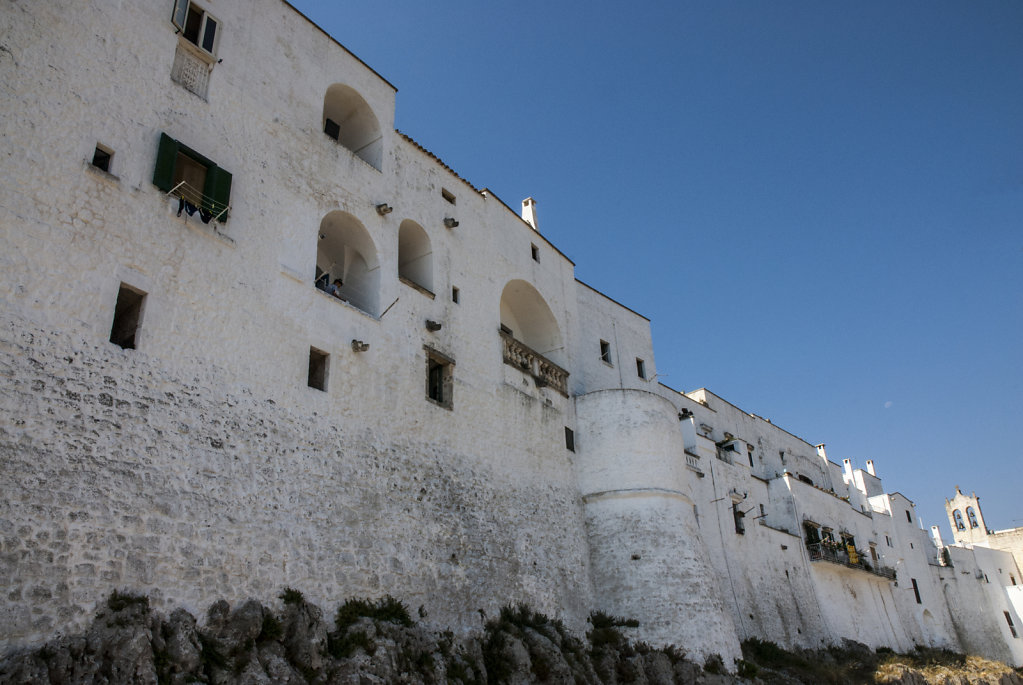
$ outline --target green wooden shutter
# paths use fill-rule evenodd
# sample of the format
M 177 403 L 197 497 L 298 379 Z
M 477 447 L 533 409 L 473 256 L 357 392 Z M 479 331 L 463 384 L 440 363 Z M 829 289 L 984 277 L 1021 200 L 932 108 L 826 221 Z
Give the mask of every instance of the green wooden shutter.
M 178 150 L 178 142 L 161 132 L 161 135 L 153 180 L 154 185 L 164 192 L 172 191 L 174 171 Z
M 207 170 L 205 186 L 203 192 L 205 196 L 213 201 L 207 209 L 217 216 L 230 202 L 232 176 L 229 172 L 212 164 Z M 228 214 L 226 210 L 218 219 L 222 222 L 227 219 Z

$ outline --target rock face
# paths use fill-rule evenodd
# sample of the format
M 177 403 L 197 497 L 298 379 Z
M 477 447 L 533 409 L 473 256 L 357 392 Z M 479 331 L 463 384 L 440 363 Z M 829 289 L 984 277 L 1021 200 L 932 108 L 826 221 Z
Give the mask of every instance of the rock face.
M 432 684 L 553 683 L 561 685 L 639 683 L 674 685 L 728 685 L 765 681 L 794 684 L 823 682 L 944 683 L 1023 685 L 1020 674 L 993 662 L 957 671 L 889 664 L 873 673 L 879 655 L 853 642 L 840 648 L 792 654 L 765 642 L 753 645 L 764 667 L 743 660 L 735 663 L 739 676 L 728 673 L 719 657 L 710 657 L 703 666 L 690 661 L 675 647 L 656 649 L 644 643 L 632 643 L 625 635 L 637 623 L 598 613 L 591 615 L 585 640 L 570 633 L 562 623 L 524 607 L 502 609 L 480 635 L 459 639 L 449 632 L 437 633 L 412 620 L 403 604 L 388 596 L 375 602 L 351 598 L 339 608 L 331 627 L 320 608 L 308 603 L 298 591 L 286 590 L 277 611 L 251 599 L 233 608 L 221 599 L 208 608 L 204 625 L 180 608 L 165 617 L 150 608 L 147 597 L 114 593 L 83 635 L 59 638 L 38 649 L 16 653 L 0 660 L 0 684 L 45 683 L 69 685 L 100 683 L 254 685 L 282 683 L 326 685 L 388 683 Z M 845 658 L 852 661 L 855 670 L 819 666 Z M 813 663 L 814 670 L 797 673 L 791 668 Z

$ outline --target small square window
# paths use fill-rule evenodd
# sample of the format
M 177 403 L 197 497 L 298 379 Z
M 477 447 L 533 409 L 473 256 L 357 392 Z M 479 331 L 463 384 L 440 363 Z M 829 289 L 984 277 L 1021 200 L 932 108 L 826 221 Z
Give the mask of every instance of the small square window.
M 94 151 L 94 155 L 91 163 L 95 167 L 110 174 L 113 151 L 106 147 L 100 144 L 97 144 Z
M 612 365 L 610 343 L 604 340 L 600 340 L 600 360 L 607 364 Z
M 637 358 L 636 361 L 637 374 L 640 379 L 647 379 L 644 360 Z
M 574 434 L 573 430 L 566 426 L 565 429 L 565 439 L 566 449 L 572 452 L 575 452 Z
M 141 321 L 144 301 L 146 294 L 121 282 L 117 297 L 109 341 L 125 349 L 135 349 L 137 345 L 137 336 Z
M 310 347 L 309 355 L 308 376 L 308 386 L 321 391 L 327 391 L 327 385 L 329 362 L 329 354 L 316 348 Z
M 539 249 L 537 245 L 531 243 L 531 256 L 534 261 L 539 262 L 540 260 Z
M 340 127 L 338 123 L 328 117 L 325 121 L 324 129 L 324 133 L 336 141 L 339 140 L 340 134 Z
M 453 376 L 454 360 L 430 347 L 424 347 L 427 360 L 426 395 L 428 399 L 449 410 L 453 408 Z
M 451 294 L 451 299 L 453 303 L 458 304 L 460 301 L 460 290 L 456 287 L 452 287 Z
M 445 188 L 441 188 L 441 193 L 442 197 L 448 202 L 452 204 L 456 204 L 456 198 L 454 194 L 450 191 Z

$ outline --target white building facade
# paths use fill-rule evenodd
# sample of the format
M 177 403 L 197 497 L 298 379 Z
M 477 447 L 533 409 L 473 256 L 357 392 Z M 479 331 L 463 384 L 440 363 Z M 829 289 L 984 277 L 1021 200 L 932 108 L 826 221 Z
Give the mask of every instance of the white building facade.
M 903 650 L 921 644 L 965 648 L 1022 665 L 1019 596 L 999 579 L 1021 577 L 1010 552 L 953 547 L 943 555 L 916 519 L 912 501 L 884 491 L 871 463 L 863 471 L 828 460 L 826 452 L 704 390 L 682 394 L 658 383 L 648 320 L 574 278 L 574 264 L 543 236 L 534 200 L 513 211 L 491 191 L 478 189 L 393 126 L 396 88 L 282 0 L 17 2 L 0 6 L 4 172 L 0 184 L 0 292 L 2 296 L 0 472 L 3 476 L 0 647 L 30 645 L 82 625 L 113 588 L 147 593 L 156 607 L 201 610 L 215 599 L 271 598 L 290 585 L 325 607 L 354 595 L 394 594 L 441 626 L 473 631 L 502 604 L 525 602 L 581 631 L 591 610 L 638 618 L 637 639 L 682 645 L 693 656 L 739 657 L 739 641 L 753 636 L 791 646 L 812 646 L 850 639 Z

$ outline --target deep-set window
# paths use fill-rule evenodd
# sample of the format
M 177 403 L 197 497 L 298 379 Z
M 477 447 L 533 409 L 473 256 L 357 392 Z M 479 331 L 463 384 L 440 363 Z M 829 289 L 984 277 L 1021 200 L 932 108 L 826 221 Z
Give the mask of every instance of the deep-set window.
M 308 386 L 321 391 L 327 391 L 327 384 L 329 364 L 329 354 L 316 348 L 310 347 L 308 369 Z
M 611 355 L 611 350 L 609 342 L 600 339 L 600 357 L 601 361 L 610 365 L 612 364 Z
M 205 224 L 212 220 L 223 222 L 228 219 L 232 180 L 231 173 L 219 167 L 211 160 L 172 138 L 165 133 L 161 133 L 153 181 L 158 188 L 179 198 L 179 215 L 183 209 L 189 215 L 198 212 Z
M 458 287 L 452 287 L 451 292 L 451 299 L 453 303 L 458 304 L 460 300 L 460 291 Z
M 121 282 L 118 292 L 109 341 L 125 349 L 135 349 L 137 345 L 137 338 L 142 316 L 145 293 Z
M 644 360 L 637 358 L 636 361 L 637 374 L 640 379 L 647 379 Z
M 113 155 L 113 151 L 109 148 L 101 144 L 97 144 L 94 151 L 94 155 L 91 163 L 95 167 L 105 172 L 111 173 L 111 164 Z
M 185 40 L 211 55 L 215 55 L 219 36 L 218 31 L 220 22 L 200 7 L 188 0 L 175 0 L 172 18 L 172 22 L 179 30 Z
M 430 347 L 426 346 L 427 375 L 426 380 L 426 395 L 428 399 L 447 409 L 453 409 L 453 376 L 454 360 Z
M 575 451 L 574 432 L 571 428 L 565 426 L 565 439 L 566 449 L 573 452 Z

